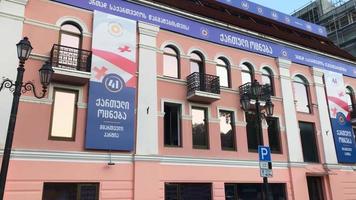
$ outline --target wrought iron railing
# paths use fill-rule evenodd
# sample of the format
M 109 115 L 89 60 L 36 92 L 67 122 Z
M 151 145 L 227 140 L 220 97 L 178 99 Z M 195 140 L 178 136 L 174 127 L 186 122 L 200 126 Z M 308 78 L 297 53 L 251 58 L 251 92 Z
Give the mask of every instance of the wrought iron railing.
M 250 99 L 255 99 L 258 97 L 253 96 L 252 88 L 252 84 L 253 83 L 249 82 L 244 84 L 240 86 L 239 87 L 239 91 L 240 97 L 246 96 L 247 97 Z M 260 100 L 265 101 L 271 98 L 271 86 L 268 84 L 264 84 L 266 85 L 261 85 L 261 92 L 259 97 L 257 98 Z
M 196 72 L 194 72 L 187 77 L 188 91 L 188 95 L 190 95 L 196 91 L 200 91 L 217 94 L 220 94 L 220 84 L 219 77 L 217 76 L 207 74 Z
M 54 44 L 51 51 L 51 63 L 53 67 L 56 67 L 66 69 L 82 71 L 86 72 L 90 72 L 91 66 L 91 55 L 92 55 L 91 51 L 84 50 L 56 44 Z

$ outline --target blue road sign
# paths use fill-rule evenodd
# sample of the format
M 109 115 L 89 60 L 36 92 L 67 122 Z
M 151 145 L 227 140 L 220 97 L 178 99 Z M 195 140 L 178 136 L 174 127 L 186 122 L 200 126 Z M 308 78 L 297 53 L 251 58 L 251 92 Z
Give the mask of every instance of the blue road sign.
M 258 146 L 259 160 L 259 161 L 270 162 L 271 162 L 271 152 L 269 147 L 263 146 Z

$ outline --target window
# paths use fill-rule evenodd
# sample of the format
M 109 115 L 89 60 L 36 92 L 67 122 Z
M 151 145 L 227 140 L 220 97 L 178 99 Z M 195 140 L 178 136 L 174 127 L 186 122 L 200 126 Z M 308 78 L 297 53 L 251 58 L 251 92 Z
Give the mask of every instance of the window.
M 212 188 L 210 183 L 166 183 L 165 186 L 165 200 L 211 200 L 212 198 L 212 192 L 211 188 Z
M 221 142 L 221 146 L 223 150 L 234 150 L 236 149 L 235 140 L 234 121 L 234 116 L 233 112 L 220 110 L 219 112 L 220 124 L 220 132 Z
M 296 110 L 300 112 L 310 113 L 311 112 L 308 92 L 309 94 L 308 87 L 309 89 L 308 84 L 305 78 L 299 75 L 294 78 L 293 87 L 294 85 L 294 95 L 296 102 Z
M 175 146 L 177 147 L 181 146 L 181 105 L 177 104 L 169 103 L 165 103 L 164 106 L 164 144 L 167 146 Z
M 222 58 L 218 58 L 217 60 L 216 73 L 218 77 L 219 75 L 220 85 L 221 86 L 226 87 L 230 87 L 229 68 L 228 62 L 224 59 Z
M 350 109 L 350 110 L 354 107 L 352 107 L 354 103 L 354 94 L 352 88 L 348 86 L 347 88 L 346 86 L 346 96 L 348 105 Z
M 192 124 L 193 144 L 193 148 L 195 148 L 208 149 L 209 147 L 208 142 L 209 144 L 208 137 L 208 130 L 207 115 L 207 111 L 205 110 L 207 109 L 194 107 L 193 109 L 192 107 Z
M 163 72 L 164 76 L 167 76 L 175 78 L 179 78 L 179 55 L 174 47 L 170 46 L 168 46 L 164 48 L 163 61 Z
M 78 91 L 64 89 L 54 88 L 54 93 L 53 97 L 54 101 L 53 103 L 52 114 L 50 134 L 50 139 L 75 140 L 74 134 L 75 136 L 76 123 L 77 105 L 78 95 Z
M 62 199 L 69 200 L 98 200 L 99 198 L 99 183 L 45 183 L 44 182 L 42 199 L 45 200 L 58 200 Z
M 81 46 L 82 36 L 82 32 L 79 26 L 77 25 L 73 22 L 66 22 L 61 26 L 60 33 L 60 39 L 59 37 L 60 43 L 61 45 L 74 48 L 78 48 L 78 50 Z
M 260 134 L 259 127 L 259 126 L 257 122 L 256 116 L 253 114 L 246 113 L 245 115 L 247 124 L 246 128 L 247 134 L 248 146 L 248 150 L 252 152 L 256 152 L 258 148 L 258 145 L 263 145 L 263 136 L 261 132 Z
M 309 196 L 309 200 L 320 200 L 325 199 L 322 185 L 322 177 L 312 176 L 307 176 L 307 183 Z
M 204 64 L 203 59 L 201 55 L 201 53 L 197 52 L 195 52 L 195 51 L 191 53 L 190 60 L 190 67 L 191 73 L 197 72 L 201 73 L 205 73 L 204 70 L 205 70 L 204 68 Z
M 262 69 L 262 84 L 269 84 L 271 87 L 271 94 L 274 95 L 275 95 L 274 88 L 273 79 L 273 75 L 270 69 L 266 67 L 265 67 L 263 68 Z
M 267 120 L 268 128 L 268 132 L 269 146 L 271 150 L 272 153 L 281 153 L 281 143 L 280 134 L 279 119 L 274 117 L 269 117 L 265 120 Z
M 235 184 L 229 183 L 225 183 L 225 200 L 262 200 L 263 198 L 262 196 L 263 184 L 259 183 L 239 183 Z M 269 198 L 267 199 L 280 200 L 286 200 L 286 188 L 285 184 L 281 183 L 269 183 Z
M 300 132 L 301 142 L 304 160 L 304 162 L 319 162 L 317 146 L 314 125 L 313 123 L 301 122 L 299 122 L 299 126 Z
M 253 73 L 253 68 L 251 64 L 244 62 L 246 63 L 243 63 L 241 67 L 242 69 L 241 73 L 242 77 L 242 84 L 249 83 L 247 82 L 252 82 L 254 74 Z

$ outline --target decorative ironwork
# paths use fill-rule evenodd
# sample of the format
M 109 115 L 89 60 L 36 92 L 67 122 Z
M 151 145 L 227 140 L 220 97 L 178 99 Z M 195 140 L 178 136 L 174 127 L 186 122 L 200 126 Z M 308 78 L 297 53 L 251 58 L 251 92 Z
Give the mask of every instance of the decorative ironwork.
M 47 87 L 46 86 L 42 86 L 42 93 L 39 95 L 36 91 L 34 83 L 30 81 L 29 81 L 21 85 L 21 93 L 23 94 L 31 90 L 35 97 L 39 99 L 44 98 L 45 95 L 47 91 Z M 9 89 L 12 92 L 14 92 L 17 85 L 16 81 L 15 83 L 11 80 L 7 78 L 5 79 L 4 79 L 0 86 L 0 91 L 5 88 Z
M 261 92 L 259 96 L 257 97 L 253 95 L 252 88 L 252 84 L 253 83 L 249 82 L 244 84 L 240 86 L 239 87 L 239 93 L 241 98 L 246 97 L 248 97 L 248 99 L 258 99 L 262 101 L 266 101 L 271 99 L 272 89 L 270 85 L 268 84 L 261 85 Z
M 188 91 L 188 95 L 190 95 L 196 91 L 208 92 L 209 93 L 220 94 L 220 84 L 219 77 L 217 76 L 201 73 L 198 72 L 194 72 L 187 77 Z
M 56 44 L 54 44 L 51 51 L 51 63 L 53 67 L 56 67 L 66 69 L 82 71 L 86 72 L 90 72 L 91 66 L 91 58 L 92 52 L 90 51 L 75 48 Z
M 7 78 L 5 79 L 3 79 L 3 81 L 0 87 L 0 91 L 4 88 L 6 88 L 10 90 L 12 92 L 14 91 L 14 87 L 15 85 L 12 80 L 11 80 Z

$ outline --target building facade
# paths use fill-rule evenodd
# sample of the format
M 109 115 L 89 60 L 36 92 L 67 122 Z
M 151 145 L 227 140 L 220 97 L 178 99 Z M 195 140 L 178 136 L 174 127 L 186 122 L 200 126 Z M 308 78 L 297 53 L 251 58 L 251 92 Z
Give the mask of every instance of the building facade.
M 4 198 L 10 200 L 29 199 L 129 199 L 142 200 L 173 199 L 215 200 L 262 199 L 262 180 L 260 173 L 257 149 L 259 145 L 270 146 L 272 153 L 273 177 L 269 178 L 270 199 L 356 199 L 356 170 L 355 121 L 352 128 L 351 121 L 355 119 L 356 58 L 337 48 L 325 37 L 289 26 L 233 6 L 213 1 L 166 1 L 162 0 L 148 1 L 95 0 L 87 1 L 57 0 L 0 0 L 0 20 L 5 28 L 1 30 L 1 51 L 6 57 L 0 58 L 0 62 L 5 68 L 0 72 L 5 76 L 15 76 L 16 56 L 15 44 L 21 37 L 28 36 L 34 49 L 26 65 L 25 80 L 34 80 L 39 84 L 37 71 L 45 61 L 50 61 L 55 72 L 46 98 L 39 100 L 26 93 L 21 98 Z M 268 117 L 262 121 L 262 134 L 258 136 L 256 116 L 241 109 L 239 86 L 254 80 L 271 85 L 274 108 L 273 117 Z M 7 121 L 12 94 L 2 91 L 1 105 L 1 121 Z M 338 101 L 332 101 L 333 87 L 332 82 L 343 88 Z M 350 131 L 339 131 L 332 122 L 336 119 L 347 125 Z M 7 135 L 1 134 L 2 142 Z
M 292 15 L 307 21 L 325 26 L 328 32 L 328 36 L 336 45 L 352 54 L 352 55 L 356 56 L 356 37 L 354 33 L 356 30 L 356 0 L 351 0 L 347 1 L 341 0 L 332 1 L 326 0 L 322 0 L 320 1 L 315 1 L 302 8 L 296 12 L 292 14 Z

